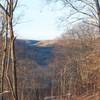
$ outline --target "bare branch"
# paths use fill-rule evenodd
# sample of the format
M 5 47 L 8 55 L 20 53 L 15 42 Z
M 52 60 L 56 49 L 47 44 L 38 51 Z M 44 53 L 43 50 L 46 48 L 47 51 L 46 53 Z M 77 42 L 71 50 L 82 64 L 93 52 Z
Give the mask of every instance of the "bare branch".
M 72 4 L 72 3 L 68 1 L 67 0 L 68 4 L 71 4 L 69 5 L 79 13 L 84 14 L 82 15 L 86 15 L 92 18 L 93 18 L 93 16 L 85 12 L 81 11 Z
M 6 13 L 7 12 L 3 5 L 0 3 L 0 8 Z
M 13 10 L 14 11 L 18 3 L 18 0 L 16 0 L 14 5 Z

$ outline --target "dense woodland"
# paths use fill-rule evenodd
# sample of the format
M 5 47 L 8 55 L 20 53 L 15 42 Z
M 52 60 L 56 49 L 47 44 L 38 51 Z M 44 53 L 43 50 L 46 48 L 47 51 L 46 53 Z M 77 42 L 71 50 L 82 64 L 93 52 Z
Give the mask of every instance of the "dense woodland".
M 18 0 L 0 0 L 0 56 L 0 100 L 100 100 L 100 1 L 98 0 L 61 0 L 65 9 L 70 8 L 70 15 L 66 16 L 67 20 L 69 19 L 73 21 L 69 29 L 66 30 L 62 35 L 62 36 L 54 40 L 46 40 L 42 41 L 30 40 L 26 40 L 16 39 L 14 31 L 14 12 L 17 7 Z M 60 0 L 46 0 L 48 6 L 52 2 L 56 3 Z M 72 16 L 77 15 L 75 22 Z

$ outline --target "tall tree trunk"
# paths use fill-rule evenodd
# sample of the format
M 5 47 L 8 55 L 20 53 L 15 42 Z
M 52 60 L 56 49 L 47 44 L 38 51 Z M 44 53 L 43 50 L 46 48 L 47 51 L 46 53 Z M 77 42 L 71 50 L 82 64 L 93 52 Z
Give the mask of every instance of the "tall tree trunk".
M 10 44 L 9 44 L 11 47 L 11 55 L 12 65 L 11 63 L 12 67 L 12 73 L 13 85 L 13 89 L 15 96 L 14 100 L 18 100 L 17 89 L 17 76 L 16 72 L 17 74 L 16 69 L 16 64 L 15 51 L 15 45 L 14 44 L 15 40 L 13 28 L 13 0 L 10 0 L 9 11 L 8 24 L 9 28 L 10 40 Z
M 13 29 L 12 19 L 13 18 L 9 17 L 9 25 L 10 37 L 10 41 L 11 45 L 10 43 L 11 47 L 11 52 L 12 66 L 12 70 L 13 84 L 13 88 L 15 95 L 15 100 L 18 100 L 17 89 L 17 77 L 16 72 L 17 74 L 16 69 L 16 64 L 15 51 L 15 44 L 14 46 L 15 39 Z
M 3 93 L 4 89 L 4 75 L 5 69 L 6 65 L 5 67 L 6 63 L 6 57 L 7 45 L 7 34 L 6 32 L 4 38 L 2 38 L 2 43 L 3 49 L 2 47 L 3 51 L 2 63 L 2 67 L 1 71 L 2 69 L 1 76 L 1 93 Z M 1 100 L 3 100 L 3 94 L 1 97 Z M 3 25 L 2 27 L 4 27 Z M 4 23 L 3 24 L 4 26 Z M 3 31 L 2 30 L 2 32 L 3 32 Z

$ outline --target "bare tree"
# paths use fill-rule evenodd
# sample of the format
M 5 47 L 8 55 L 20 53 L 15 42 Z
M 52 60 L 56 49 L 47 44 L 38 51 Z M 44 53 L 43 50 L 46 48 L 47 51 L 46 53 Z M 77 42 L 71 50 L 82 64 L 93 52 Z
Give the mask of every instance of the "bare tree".
M 82 21 L 83 19 L 84 23 L 93 25 L 94 26 L 99 27 L 99 31 L 100 29 L 100 1 L 98 0 L 51 0 L 52 1 L 57 1 L 55 2 L 60 1 L 64 2 L 63 3 L 63 6 L 67 8 L 66 9 L 70 10 L 70 12 L 66 17 L 68 20 L 70 17 L 70 21 L 72 17 L 72 19 L 71 23 L 74 23 L 78 21 Z M 49 0 L 47 0 L 47 1 L 51 1 Z M 74 17 L 74 21 L 73 19 Z M 68 9 L 69 8 L 71 9 Z
M 12 83 L 9 81 L 8 84 L 10 82 L 10 86 L 12 87 L 13 94 L 12 94 L 14 98 L 12 99 L 17 100 L 18 100 L 17 89 L 17 81 L 16 68 L 16 64 L 15 51 L 15 47 L 14 43 L 15 39 L 13 28 L 13 15 L 18 2 L 18 0 L 5 0 L 5 4 L 4 6 L 1 0 L 0 5 L 0 7 L 4 13 L 6 17 L 5 16 L 6 20 L 6 24 L 7 22 L 6 27 L 7 27 L 6 30 L 7 28 L 7 33 L 6 34 L 9 34 L 9 38 L 10 36 L 9 40 L 9 44 L 7 44 L 7 35 L 5 37 L 6 39 L 5 40 L 4 53 L 2 63 L 2 82 L 3 80 L 5 71 L 4 73 L 6 65 L 5 59 L 6 60 L 7 45 L 8 45 L 9 49 L 9 54 L 12 54 L 7 57 L 9 58 L 7 59 L 10 59 L 10 56 L 11 56 L 12 65 L 11 63 L 12 68 L 11 66 L 10 68 L 9 66 L 9 62 L 7 62 L 8 66 L 7 64 L 8 68 L 7 68 L 9 71 L 9 67 L 10 69 L 11 71 L 12 69 Z M 8 70 L 7 73 L 6 73 L 8 77 L 8 72 Z M 3 91 L 3 86 L 2 87 L 2 93 Z M 7 79 L 10 80 L 10 79 L 11 78 Z M 7 60 L 9 61 L 11 61 L 9 60 Z M 3 85 L 3 81 L 2 84 Z M 3 100 L 3 98 L 1 99 Z

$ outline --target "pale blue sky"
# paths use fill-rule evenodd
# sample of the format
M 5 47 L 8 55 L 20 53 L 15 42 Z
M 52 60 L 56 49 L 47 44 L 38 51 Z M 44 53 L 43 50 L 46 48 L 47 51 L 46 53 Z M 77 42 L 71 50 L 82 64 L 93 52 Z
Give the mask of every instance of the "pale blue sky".
M 52 3 L 48 5 L 47 6 L 45 0 L 19 0 L 19 6 L 16 10 L 17 15 L 21 15 L 22 16 L 19 21 L 20 23 L 21 24 L 17 24 L 15 28 L 15 32 L 16 32 L 18 38 L 24 39 L 28 39 L 43 40 L 53 39 L 60 36 L 62 33 L 63 32 L 61 28 L 59 27 L 58 26 L 58 17 L 63 16 L 63 13 L 60 12 L 62 11 L 58 9 L 62 7 L 61 4 L 61 2 L 58 2 L 56 5 Z M 63 9 L 62 12 L 64 12 Z

